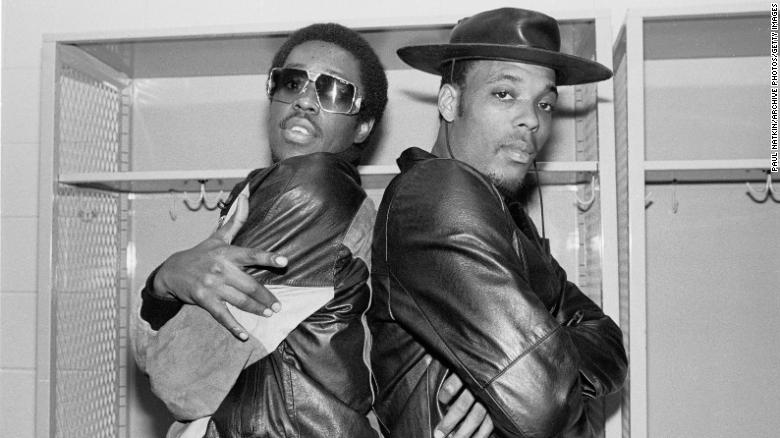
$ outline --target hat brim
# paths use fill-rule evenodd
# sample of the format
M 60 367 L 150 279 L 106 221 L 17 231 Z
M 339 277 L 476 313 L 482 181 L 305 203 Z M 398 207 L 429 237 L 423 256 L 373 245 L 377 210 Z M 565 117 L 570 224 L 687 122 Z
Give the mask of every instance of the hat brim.
M 397 50 L 398 56 L 411 67 L 440 76 L 442 64 L 450 60 L 484 59 L 529 63 L 549 67 L 557 72 L 557 85 L 575 85 L 609 79 L 612 75 L 611 70 L 600 63 L 584 58 L 558 52 L 535 48 L 490 44 L 442 44 L 438 45 L 423 45 L 403 47 Z

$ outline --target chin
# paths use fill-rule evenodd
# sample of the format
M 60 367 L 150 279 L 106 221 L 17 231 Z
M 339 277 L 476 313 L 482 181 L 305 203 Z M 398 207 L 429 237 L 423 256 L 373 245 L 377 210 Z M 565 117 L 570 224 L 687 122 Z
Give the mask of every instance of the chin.
M 306 145 L 294 143 L 289 143 L 285 142 L 283 148 L 271 148 L 271 156 L 274 162 L 280 161 L 289 158 L 309 154 L 317 151 L 318 149 L 312 145 L 306 144 Z
M 505 173 L 498 171 L 493 171 L 488 176 L 491 181 L 499 190 L 502 194 L 512 196 L 516 194 L 520 189 L 522 187 L 523 179 L 512 178 L 508 178 Z

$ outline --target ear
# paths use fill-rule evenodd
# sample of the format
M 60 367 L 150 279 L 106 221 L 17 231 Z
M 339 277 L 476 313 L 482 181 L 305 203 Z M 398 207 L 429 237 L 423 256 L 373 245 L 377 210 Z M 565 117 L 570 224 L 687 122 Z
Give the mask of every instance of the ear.
M 443 119 L 447 122 L 452 122 L 458 112 L 459 94 L 460 90 L 451 84 L 445 84 L 440 87 L 438 95 L 438 110 Z
M 373 128 L 374 124 L 374 119 L 369 119 L 358 124 L 355 130 L 355 134 L 353 142 L 355 144 L 359 144 L 365 141 L 371 132 Z

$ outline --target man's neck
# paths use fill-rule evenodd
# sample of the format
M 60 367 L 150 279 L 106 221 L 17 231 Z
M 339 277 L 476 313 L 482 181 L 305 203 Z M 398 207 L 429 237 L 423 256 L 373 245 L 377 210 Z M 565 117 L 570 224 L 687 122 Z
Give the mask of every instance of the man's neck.
M 442 158 L 453 158 L 447 143 L 447 128 L 445 124 L 446 122 L 441 121 L 437 137 L 431 150 L 431 153 L 436 156 Z
M 358 166 L 360 162 L 363 151 L 363 145 L 359 144 L 352 144 L 346 149 L 336 153 L 338 157 L 346 161 L 354 166 Z

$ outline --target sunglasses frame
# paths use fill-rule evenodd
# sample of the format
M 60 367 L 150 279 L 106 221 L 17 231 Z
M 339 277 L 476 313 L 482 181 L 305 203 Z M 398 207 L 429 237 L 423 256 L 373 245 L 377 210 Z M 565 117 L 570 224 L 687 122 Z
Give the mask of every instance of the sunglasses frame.
M 336 114 L 353 115 L 357 114 L 360 110 L 363 98 L 358 93 L 358 89 L 357 85 L 350 81 L 330 73 L 320 72 L 313 72 L 302 68 L 290 67 L 275 67 L 269 70 L 266 85 L 266 94 L 271 101 L 277 101 L 285 103 L 293 103 L 274 98 L 272 94 L 272 90 L 275 86 L 273 79 L 274 72 L 286 70 L 295 70 L 305 72 L 307 76 L 307 81 L 297 95 L 305 93 L 310 83 L 314 84 L 314 90 L 318 105 L 321 110 L 326 112 Z M 351 85 L 355 91 L 349 108 L 346 112 L 326 109 L 322 104 L 318 90 L 316 88 L 316 80 L 321 76 L 325 76 L 330 77 L 338 81 Z

